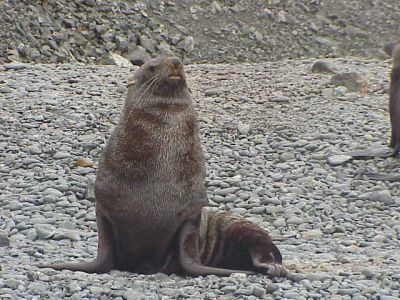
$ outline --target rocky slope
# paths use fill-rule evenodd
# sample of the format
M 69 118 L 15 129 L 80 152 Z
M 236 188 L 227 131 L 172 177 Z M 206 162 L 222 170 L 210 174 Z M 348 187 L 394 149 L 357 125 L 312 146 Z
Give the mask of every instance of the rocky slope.
M 225 1 L 199 0 L 164 1 L 78 0 L 64 1 L 46 0 L 6 0 L 0 2 L 0 62 L 7 62 L 11 60 L 52 63 L 66 62 L 109 63 L 110 52 L 118 54 L 137 64 L 158 53 L 172 51 L 184 58 L 186 62 L 208 62 L 271 61 L 286 58 L 327 57 L 340 57 L 352 55 L 383 58 L 382 45 L 399 39 L 398 32 L 398 21 L 400 17 L 400 2 L 396 0 L 359 0 L 345 1 L 327 0 L 323 1 L 311 0 L 294 1 L 290 0 L 251 0 Z
M 400 281 L 400 214 L 399 183 L 373 182 L 362 176 L 363 172 L 389 172 L 400 168 L 396 159 L 343 162 L 329 160 L 330 155 L 345 151 L 386 144 L 389 136 L 387 101 L 389 63 L 375 60 L 351 59 L 333 59 L 328 61 L 339 73 L 356 72 L 365 83 L 352 91 L 355 85 L 334 87 L 334 75 L 310 73 L 312 60 L 286 61 L 251 64 L 203 64 L 187 66 L 189 79 L 199 114 L 207 167 L 207 189 L 213 205 L 252 220 L 270 232 L 283 254 L 286 266 L 295 273 L 294 280 L 270 278 L 259 275 L 244 276 L 239 274 L 224 278 L 212 277 L 184 278 L 159 274 L 148 276 L 119 272 L 100 275 L 66 271 L 60 272 L 35 267 L 37 263 L 88 260 L 93 259 L 96 251 L 97 236 L 92 192 L 90 188 L 95 177 L 97 160 L 102 147 L 118 117 L 124 97 L 126 83 L 131 73 L 130 69 L 113 66 L 87 66 L 75 64 L 51 65 L 5 65 L 1 71 L 0 96 L 0 299 L 228 299 L 374 299 L 386 300 L 399 299 Z

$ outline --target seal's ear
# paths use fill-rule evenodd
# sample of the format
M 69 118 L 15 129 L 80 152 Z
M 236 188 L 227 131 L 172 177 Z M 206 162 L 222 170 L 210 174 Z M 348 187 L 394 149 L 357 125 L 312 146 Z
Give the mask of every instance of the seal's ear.
M 128 88 L 129 87 L 135 84 L 135 80 L 130 81 L 128 82 L 126 87 Z

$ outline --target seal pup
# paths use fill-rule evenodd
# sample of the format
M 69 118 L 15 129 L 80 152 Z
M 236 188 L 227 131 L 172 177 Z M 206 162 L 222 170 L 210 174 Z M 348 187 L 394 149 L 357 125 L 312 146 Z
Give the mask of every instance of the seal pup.
M 389 147 L 361 150 L 357 151 L 353 151 L 345 153 L 346 154 L 353 157 L 355 159 L 360 159 L 372 157 L 379 157 L 383 158 L 392 157 L 398 156 L 400 152 L 400 42 L 390 50 L 386 50 L 392 54 L 393 60 L 393 65 L 390 77 L 389 100 L 389 105 L 391 128 L 391 137 Z
M 289 277 L 290 273 L 282 266 L 282 255 L 269 236 L 263 229 L 251 222 L 241 217 L 209 207 L 203 207 L 201 218 L 199 223 L 189 221 L 184 224 L 181 234 L 180 241 L 180 262 L 186 272 L 192 275 L 205 275 L 197 269 L 197 265 L 205 265 L 217 268 L 226 268 L 246 271 L 246 273 L 255 272 L 271 276 L 284 277 Z
M 263 269 L 264 273 L 284 275 L 283 268 L 275 267 L 283 262 L 279 251 L 268 236 L 262 229 L 247 221 L 225 213 L 212 214 L 203 209 L 208 203 L 205 185 L 205 168 L 196 114 L 186 81 L 186 76 L 182 63 L 177 57 L 162 56 L 147 62 L 137 70 L 128 85 L 128 91 L 120 119 L 109 139 L 100 157 L 95 185 L 96 209 L 96 218 L 98 230 L 98 248 L 97 257 L 94 261 L 40 266 L 93 273 L 103 273 L 114 269 L 145 274 L 161 272 L 168 274 L 206 275 L 211 274 L 225 276 L 241 271 L 228 268 L 243 266 L 231 263 L 235 257 L 248 263 L 242 268 L 245 273 Z M 235 252 L 236 246 L 240 249 L 241 256 Z

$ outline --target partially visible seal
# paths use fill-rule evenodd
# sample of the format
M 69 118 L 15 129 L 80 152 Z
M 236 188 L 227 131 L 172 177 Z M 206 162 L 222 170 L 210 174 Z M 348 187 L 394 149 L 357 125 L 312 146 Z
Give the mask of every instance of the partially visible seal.
M 391 138 L 389 148 L 383 148 L 369 149 L 357 151 L 348 152 L 346 154 L 351 156 L 356 159 L 360 159 L 372 157 L 379 157 L 384 158 L 398 156 L 400 151 L 400 42 L 390 50 L 393 58 L 393 65 L 390 78 L 389 101 L 389 106 L 391 126 Z
M 391 131 L 391 135 L 390 146 L 392 149 L 392 156 L 398 156 L 400 149 L 400 43 L 398 43 L 393 49 L 392 55 L 393 59 L 393 65 L 391 73 L 390 87 L 389 91 L 390 95 L 389 104 L 390 111 Z M 368 178 L 375 180 L 381 180 L 385 181 L 396 182 L 400 181 L 400 173 L 398 174 L 365 174 Z
M 147 62 L 136 72 L 133 79 L 128 85 L 128 93 L 119 122 L 112 133 L 100 158 L 95 186 L 97 224 L 98 228 L 98 250 L 97 257 L 93 262 L 71 263 L 42 266 L 70 270 L 101 273 L 115 269 L 147 274 L 160 272 L 196 275 L 214 274 L 219 275 L 228 275 L 239 270 L 248 271 L 263 271 L 272 275 L 284 275 L 283 268 L 277 273 L 274 265 L 281 265 L 282 258 L 278 250 L 266 232 L 248 221 L 225 213 L 211 214 L 205 207 L 208 203 L 205 185 L 205 168 L 196 115 L 186 81 L 186 77 L 182 63 L 177 57 L 163 56 Z

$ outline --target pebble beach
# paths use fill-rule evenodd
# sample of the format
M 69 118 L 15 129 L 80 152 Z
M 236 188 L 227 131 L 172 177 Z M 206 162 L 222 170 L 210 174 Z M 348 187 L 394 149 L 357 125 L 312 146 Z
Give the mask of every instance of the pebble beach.
M 286 60 L 275 62 L 236 64 L 195 64 L 186 66 L 189 84 L 199 117 L 207 171 L 206 184 L 211 205 L 242 216 L 267 230 L 283 254 L 284 265 L 293 274 L 292 278 L 271 278 L 261 275 L 234 274 L 229 277 L 208 276 L 195 278 L 158 274 L 148 276 L 118 271 L 98 275 L 38 268 L 37 264 L 71 261 L 86 261 L 96 258 L 97 236 L 93 189 L 99 155 L 119 116 L 125 96 L 127 83 L 135 67 L 101 66 L 78 64 L 10 64 L 0 66 L 0 299 L 149 299 L 320 299 L 389 300 L 400 299 L 400 184 L 368 180 L 364 173 L 387 173 L 399 171 L 400 162 L 395 158 L 360 160 L 341 159 L 344 152 L 388 145 L 390 134 L 388 95 L 390 61 L 350 57 L 326 60 L 337 74 L 355 72 L 366 84 L 361 90 L 352 90 L 351 86 L 333 84 L 333 74 L 310 72 L 314 60 Z

